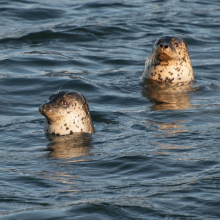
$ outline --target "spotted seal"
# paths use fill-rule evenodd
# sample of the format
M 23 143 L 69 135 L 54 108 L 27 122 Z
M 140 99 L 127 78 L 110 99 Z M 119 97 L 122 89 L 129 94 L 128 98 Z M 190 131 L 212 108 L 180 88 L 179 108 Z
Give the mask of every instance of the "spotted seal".
M 189 82 L 194 80 L 193 70 L 191 64 L 187 45 L 185 41 L 179 37 L 175 36 L 163 36 L 158 38 L 154 44 L 151 55 L 146 61 L 145 66 L 142 77 L 143 79 L 147 79 L 151 81 L 163 82 L 178 83 L 182 83 Z
M 47 102 L 39 107 L 39 111 L 45 118 L 45 124 L 44 129 L 45 133 L 57 135 L 64 135 L 71 134 L 75 132 L 95 133 L 95 131 L 90 114 L 89 107 L 87 101 L 84 96 L 80 93 L 75 91 L 59 91 L 59 92 L 50 96 L 48 102 Z

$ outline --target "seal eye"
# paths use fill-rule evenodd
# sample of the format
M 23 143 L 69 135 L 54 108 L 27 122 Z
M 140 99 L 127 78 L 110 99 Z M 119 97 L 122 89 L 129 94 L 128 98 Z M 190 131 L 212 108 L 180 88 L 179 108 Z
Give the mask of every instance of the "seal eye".
M 175 47 L 178 47 L 179 45 L 176 41 L 174 44 Z
M 60 104 L 64 106 L 68 105 L 66 101 L 64 100 L 63 100 L 59 103 L 62 103 Z

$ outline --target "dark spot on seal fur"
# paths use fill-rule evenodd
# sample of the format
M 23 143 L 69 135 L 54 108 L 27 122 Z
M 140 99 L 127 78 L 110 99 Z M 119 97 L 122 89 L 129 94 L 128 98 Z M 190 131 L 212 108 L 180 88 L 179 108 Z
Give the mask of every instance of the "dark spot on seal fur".
M 70 129 L 68 128 L 70 127 L 66 127 L 66 130 Z
M 73 131 L 71 129 L 70 134 L 73 134 Z
M 163 81 L 162 77 L 161 79 L 161 74 L 158 74 L 158 80 Z
M 171 84 L 174 79 L 175 78 L 173 78 L 171 79 L 170 80 Z

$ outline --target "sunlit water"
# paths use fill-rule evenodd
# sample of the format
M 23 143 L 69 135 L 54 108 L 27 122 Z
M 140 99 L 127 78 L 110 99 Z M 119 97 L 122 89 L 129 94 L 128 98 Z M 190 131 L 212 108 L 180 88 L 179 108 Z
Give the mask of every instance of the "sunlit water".
M 93 1 L 89 0 L 77 1 L 66 0 L 40 1 L 0 1 L 0 79 L 1 83 L 0 94 L 0 161 L 0 211 L 1 219 L 160 219 L 220 219 L 220 116 L 220 85 L 219 80 L 220 58 L 220 4 L 219 0 L 207 1 L 156 0 L 146 1 Z M 159 93 L 153 94 L 153 98 L 171 99 L 173 103 L 151 103 L 152 96 L 147 93 L 140 80 L 146 58 L 150 53 L 155 39 L 165 34 L 181 35 L 188 44 L 196 82 L 193 91 L 164 96 Z M 38 107 L 47 100 L 50 95 L 61 87 L 66 90 L 71 89 L 81 92 L 88 100 L 96 133 L 91 135 L 75 135 L 52 138 L 44 135 L 44 118 L 38 114 Z

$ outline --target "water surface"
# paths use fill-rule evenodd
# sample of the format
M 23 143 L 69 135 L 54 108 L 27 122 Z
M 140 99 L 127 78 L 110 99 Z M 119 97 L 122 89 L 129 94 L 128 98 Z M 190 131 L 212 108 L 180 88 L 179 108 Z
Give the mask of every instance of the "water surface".
M 0 87 L 0 160 L 0 211 L 1 219 L 155 219 L 218 219 L 220 215 L 220 187 L 220 166 L 219 159 L 220 125 L 219 121 L 220 107 L 219 61 L 220 53 L 220 1 L 153 0 L 149 1 L 94 1 L 90 0 L 74 1 L 67 0 L 61 1 L 0 1 Z M 175 97 L 176 103 L 165 105 L 156 104 L 151 102 L 140 82 L 141 76 L 146 58 L 150 54 L 154 41 L 163 34 L 172 34 L 181 36 L 187 41 L 196 81 L 194 87 L 196 91 L 183 93 Z M 39 106 L 46 101 L 51 94 L 60 88 L 80 91 L 88 100 L 96 132 L 92 135 L 75 135 L 51 139 L 45 136 L 43 131 L 44 119 L 38 112 Z

